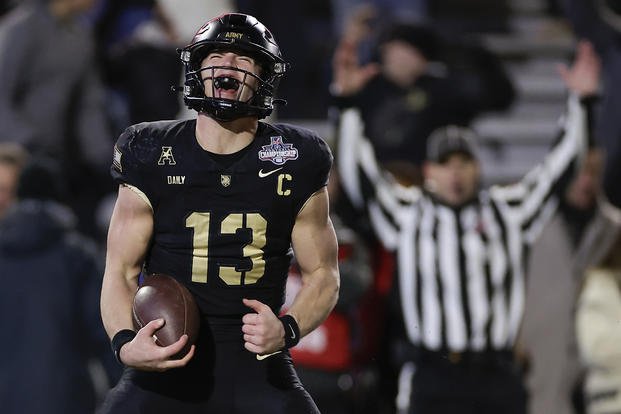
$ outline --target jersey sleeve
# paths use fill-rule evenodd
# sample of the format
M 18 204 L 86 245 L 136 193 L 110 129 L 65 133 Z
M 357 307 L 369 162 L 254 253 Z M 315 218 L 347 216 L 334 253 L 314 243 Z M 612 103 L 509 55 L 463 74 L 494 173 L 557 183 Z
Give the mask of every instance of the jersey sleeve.
M 315 159 L 312 177 L 311 184 L 311 189 L 312 193 L 327 185 L 333 161 L 333 157 L 329 146 L 320 137 L 315 137 L 315 141 L 317 145 L 317 155 Z
M 114 147 L 113 161 L 111 167 L 111 174 L 114 181 L 120 185 L 128 185 L 142 197 L 149 205 L 153 206 L 155 202 L 155 192 L 148 178 L 147 160 L 152 153 L 145 146 L 145 141 L 138 132 L 135 127 L 129 127 L 119 137 Z
M 326 142 L 317 135 L 310 135 L 304 145 L 306 154 L 300 154 L 306 158 L 303 169 L 305 178 L 303 187 L 301 188 L 300 195 L 297 201 L 297 211 L 300 211 L 308 199 L 315 193 L 323 187 L 327 185 L 329 178 L 333 160 L 332 152 Z

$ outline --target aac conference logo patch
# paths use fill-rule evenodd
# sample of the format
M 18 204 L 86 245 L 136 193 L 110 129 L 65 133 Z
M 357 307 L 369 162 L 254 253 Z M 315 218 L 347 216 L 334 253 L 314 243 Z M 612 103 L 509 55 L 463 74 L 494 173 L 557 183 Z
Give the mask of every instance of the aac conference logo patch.
M 261 161 L 269 161 L 276 165 L 282 165 L 289 160 L 294 160 L 298 158 L 298 150 L 291 144 L 284 143 L 282 136 L 270 137 L 271 141 L 270 145 L 263 145 L 258 154 Z

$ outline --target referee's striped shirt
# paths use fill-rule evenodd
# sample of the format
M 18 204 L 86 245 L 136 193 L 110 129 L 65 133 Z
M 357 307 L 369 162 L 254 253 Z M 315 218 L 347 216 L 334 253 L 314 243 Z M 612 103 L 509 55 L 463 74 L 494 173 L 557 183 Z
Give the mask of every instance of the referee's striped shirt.
M 562 121 L 561 137 L 545 159 L 516 184 L 480 190 L 474 201 L 458 208 L 453 208 L 443 204 L 421 189 L 400 187 L 378 167 L 371 144 L 364 138 L 362 121 L 357 109 L 348 109 L 341 114 L 338 137 L 337 162 L 343 187 L 355 206 L 366 208 L 375 232 L 387 248 L 396 251 L 400 300 L 406 332 L 410 342 L 422 349 L 455 352 L 494 350 L 505 350 L 513 347 L 523 316 L 525 292 L 525 265 L 529 249 L 556 210 L 555 186 L 572 165 L 586 150 L 588 130 L 586 106 L 576 97 L 570 96 L 566 115 Z

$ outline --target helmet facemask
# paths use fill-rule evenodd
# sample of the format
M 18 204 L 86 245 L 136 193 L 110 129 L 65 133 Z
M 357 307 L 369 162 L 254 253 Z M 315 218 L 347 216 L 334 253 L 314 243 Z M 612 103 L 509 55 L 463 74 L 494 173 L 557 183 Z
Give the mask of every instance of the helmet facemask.
M 282 58 L 278 46 L 269 30 L 252 16 L 235 13 L 220 16 L 207 22 L 197 33 L 191 44 L 180 50 L 181 59 L 185 67 L 184 101 L 188 107 L 207 114 L 220 121 L 230 121 L 242 117 L 255 116 L 261 119 L 269 115 L 273 109 L 273 105 L 285 101 L 275 98 L 278 83 L 289 65 Z M 246 67 L 217 66 L 220 62 L 203 65 L 203 61 L 211 52 L 233 52 L 238 55 L 251 57 L 259 67 L 256 74 L 248 71 Z M 221 76 L 223 72 L 230 76 Z
M 199 85 L 202 92 L 202 97 L 185 97 L 195 101 L 195 109 L 206 112 L 219 121 L 230 121 L 241 117 L 257 115 L 262 118 L 268 114 L 273 108 L 273 95 L 280 76 L 272 76 L 266 80 L 260 75 L 267 72 L 262 65 L 259 74 L 232 66 L 209 66 L 201 67 L 200 62 L 195 70 L 191 70 L 186 73 L 186 84 Z M 194 89 L 193 94 L 198 95 Z M 234 96 L 231 92 L 235 92 Z

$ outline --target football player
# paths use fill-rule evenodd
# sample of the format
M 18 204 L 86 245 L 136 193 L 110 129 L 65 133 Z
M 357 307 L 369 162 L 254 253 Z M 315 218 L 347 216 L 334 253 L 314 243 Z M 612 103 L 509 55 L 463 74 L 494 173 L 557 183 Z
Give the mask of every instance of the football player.
M 185 69 L 184 102 L 198 113 L 196 119 L 147 123 L 131 126 L 117 139 L 111 173 L 120 186 L 108 233 L 108 248 L 101 300 L 102 318 L 117 358 L 126 368 L 120 381 L 109 393 L 101 410 L 106 413 L 169 412 L 232 413 L 318 413 L 314 402 L 299 382 L 287 350 L 324 321 L 337 300 L 339 284 L 336 237 L 329 216 L 326 186 L 333 157 L 326 143 L 313 132 L 292 126 L 258 121 L 272 112 L 278 83 L 288 67 L 271 32 L 254 17 L 242 14 L 226 14 L 211 20 L 199 29 L 190 45 L 179 51 Z M 176 278 L 194 294 L 202 316 L 201 331 L 196 345 L 181 359 L 171 359 L 186 343 L 187 335 L 167 347 L 157 346 L 152 338 L 166 322 L 158 318 L 136 332 L 132 330 L 131 304 L 140 276 L 162 272 Z M 279 316 L 290 260 L 294 252 L 303 274 L 303 286 L 285 315 Z

